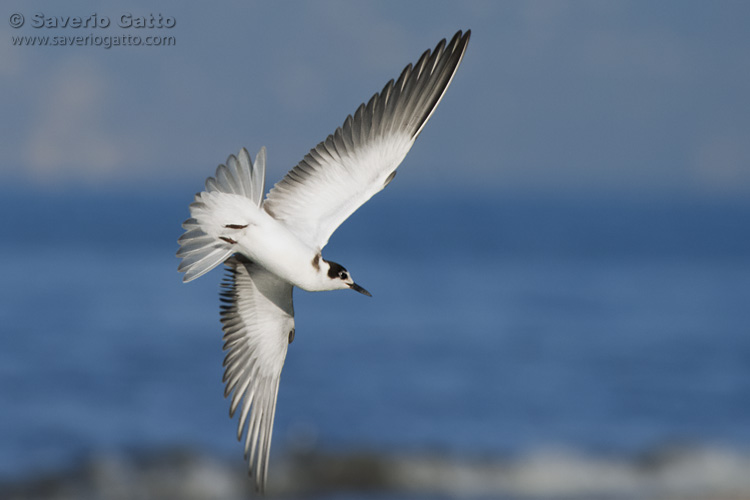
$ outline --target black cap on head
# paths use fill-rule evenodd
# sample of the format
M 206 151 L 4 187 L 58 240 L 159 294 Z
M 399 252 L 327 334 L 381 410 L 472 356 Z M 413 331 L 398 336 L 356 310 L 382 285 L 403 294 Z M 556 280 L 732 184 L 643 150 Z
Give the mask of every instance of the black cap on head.
M 327 274 L 330 279 L 339 279 L 345 282 L 353 290 L 365 295 L 372 297 L 372 295 L 364 288 L 351 281 L 351 278 L 348 272 L 344 267 L 337 263 L 328 261 L 324 261 L 328 263 L 329 267 Z
M 341 277 L 341 272 L 345 272 L 348 276 L 348 271 L 344 267 L 339 264 L 334 262 L 327 261 L 330 267 L 327 274 L 329 278 L 334 279 Z

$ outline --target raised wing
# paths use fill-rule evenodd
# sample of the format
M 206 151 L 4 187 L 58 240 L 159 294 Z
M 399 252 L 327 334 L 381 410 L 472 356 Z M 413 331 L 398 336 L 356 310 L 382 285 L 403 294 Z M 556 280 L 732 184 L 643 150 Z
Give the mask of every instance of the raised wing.
M 464 55 L 470 36 L 470 30 L 463 34 L 459 30 L 447 45 L 444 38 L 432 52 L 428 49 L 414 65 L 408 65 L 396 81 L 390 80 L 380 93 L 373 96 L 367 104 L 363 104 L 331 135 L 308 153 L 268 194 L 264 207 L 269 214 L 283 223 L 302 240 L 314 248 L 323 248 L 336 228 L 358 208 L 388 184 L 447 89 Z
M 274 417 L 280 377 L 288 346 L 294 336 L 294 325 L 292 299 L 292 286 L 240 256 L 234 256 L 226 261 L 227 277 L 223 284 L 221 320 L 224 332 L 224 349 L 228 352 L 224 361 L 225 397 L 231 394 L 230 418 L 239 407 L 238 441 L 245 432 L 245 454 L 250 474 L 255 476 L 256 488 L 263 492 L 266 482 Z

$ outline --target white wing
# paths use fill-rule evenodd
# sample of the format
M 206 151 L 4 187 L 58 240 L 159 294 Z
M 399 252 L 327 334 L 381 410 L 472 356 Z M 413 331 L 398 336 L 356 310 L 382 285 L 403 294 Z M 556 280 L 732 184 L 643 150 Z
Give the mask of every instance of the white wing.
M 238 440 L 245 434 L 245 457 L 248 461 L 249 473 L 255 476 L 256 488 L 262 492 L 266 482 L 274 416 L 280 376 L 288 346 L 294 336 L 294 325 L 292 299 L 292 286 L 239 255 L 226 260 L 228 275 L 223 284 L 221 321 L 224 332 L 224 349 L 228 351 L 224 361 L 225 397 L 233 392 L 230 409 L 230 418 L 237 408 L 241 409 L 238 427 Z
M 388 82 L 380 94 L 375 94 L 366 105 L 362 103 L 353 116 L 349 115 L 342 126 L 310 152 L 270 191 L 264 205 L 266 211 L 289 228 L 303 241 L 315 248 L 323 248 L 336 228 L 358 208 L 388 184 L 447 89 L 464 55 L 470 36 L 470 30 L 463 34 L 459 30 L 447 45 L 444 38 L 433 51 L 426 51 L 414 66 L 408 65 L 397 80 Z

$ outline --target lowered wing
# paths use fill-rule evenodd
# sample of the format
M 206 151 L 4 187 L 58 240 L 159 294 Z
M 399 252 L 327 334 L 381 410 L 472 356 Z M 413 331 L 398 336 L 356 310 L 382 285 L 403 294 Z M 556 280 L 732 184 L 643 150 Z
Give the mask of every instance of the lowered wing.
M 238 440 L 245 434 L 245 452 L 250 474 L 255 476 L 256 486 L 260 491 L 264 490 L 267 475 L 273 424 L 280 377 L 288 346 L 294 336 L 294 326 L 291 285 L 239 255 L 226 260 L 227 278 L 223 284 L 221 321 L 224 333 L 224 348 L 227 352 L 224 362 L 225 397 L 232 393 L 230 412 L 231 417 L 239 407 Z

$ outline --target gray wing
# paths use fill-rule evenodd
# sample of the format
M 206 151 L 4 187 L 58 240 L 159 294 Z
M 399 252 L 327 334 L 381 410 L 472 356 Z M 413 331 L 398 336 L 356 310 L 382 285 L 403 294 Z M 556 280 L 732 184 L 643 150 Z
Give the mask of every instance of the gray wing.
M 231 394 L 230 418 L 239 407 L 240 413 L 237 436 L 240 441 L 245 432 L 245 456 L 250 474 L 254 475 L 257 489 L 263 492 L 266 482 L 274 417 L 280 376 L 289 343 L 293 339 L 294 327 L 291 285 L 240 256 L 234 256 L 226 261 L 227 277 L 223 283 L 221 319 L 224 333 L 224 350 L 228 351 L 224 361 L 225 397 Z
M 363 104 L 331 135 L 308 153 L 269 193 L 264 205 L 267 212 L 285 225 L 302 240 L 314 248 L 322 248 L 336 228 L 358 208 L 388 184 L 449 86 L 466 50 L 471 33 L 458 31 L 447 45 L 443 39 L 433 51 L 427 50 L 414 66 L 408 65 L 396 81 L 390 80 L 380 93 L 373 96 L 367 104 Z

